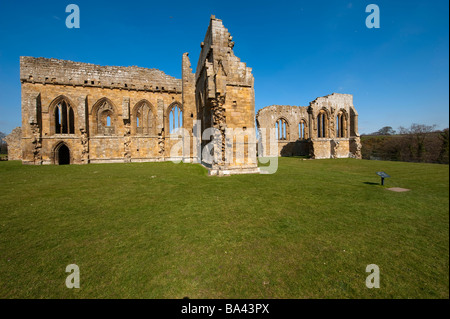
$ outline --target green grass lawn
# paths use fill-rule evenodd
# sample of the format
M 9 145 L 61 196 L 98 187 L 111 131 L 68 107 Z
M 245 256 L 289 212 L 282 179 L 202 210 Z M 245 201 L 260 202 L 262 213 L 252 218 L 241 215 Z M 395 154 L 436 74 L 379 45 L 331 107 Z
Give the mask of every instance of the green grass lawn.
M 225 177 L 208 177 L 204 168 L 199 165 L 166 163 L 100 164 L 64 166 L 24 166 L 19 162 L 0 162 L 0 298 L 182 298 L 186 296 L 190 298 L 449 298 L 449 167 L 445 165 L 341 159 L 335 160 L 303 160 L 299 158 L 280 158 L 278 173 L 271 175 L 248 175 Z M 73 263 L 80 267 L 81 289 L 69 289 L 65 287 L 66 266 Z M 380 269 L 380 289 L 368 289 L 365 285 L 368 264 L 377 264 Z M 391 175 L 384 188 L 379 185 L 380 178 L 374 172 L 384 170 Z M 404 193 L 394 193 L 385 188 L 394 186 L 412 189 Z

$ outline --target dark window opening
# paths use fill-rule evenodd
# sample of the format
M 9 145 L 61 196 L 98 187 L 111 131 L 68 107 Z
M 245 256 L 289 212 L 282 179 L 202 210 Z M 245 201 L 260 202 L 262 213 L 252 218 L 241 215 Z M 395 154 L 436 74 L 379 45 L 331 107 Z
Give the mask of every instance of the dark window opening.
M 326 115 L 324 111 L 321 111 L 318 116 L 317 118 L 318 126 L 318 138 L 324 138 L 328 135 L 326 134 L 327 128 L 327 120 Z

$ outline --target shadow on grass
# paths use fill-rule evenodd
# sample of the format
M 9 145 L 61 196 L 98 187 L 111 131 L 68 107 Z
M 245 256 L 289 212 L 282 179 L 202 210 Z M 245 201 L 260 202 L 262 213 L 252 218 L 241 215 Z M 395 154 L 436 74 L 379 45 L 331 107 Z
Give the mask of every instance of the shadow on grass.
M 363 182 L 364 184 L 371 185 L 380 185 L 380 183 L 368 182 Z

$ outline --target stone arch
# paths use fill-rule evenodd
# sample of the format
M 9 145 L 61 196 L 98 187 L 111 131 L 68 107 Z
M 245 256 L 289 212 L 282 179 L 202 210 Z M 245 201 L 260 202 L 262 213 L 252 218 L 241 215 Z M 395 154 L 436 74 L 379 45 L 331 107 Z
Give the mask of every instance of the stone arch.
M 146 135 L 155 133 L 154 132 L 156 115 L 154 106 L 146 99 L 143 99 L 136 103 L 132 110 L 131 115 L 132 129 L 131 134 L 142 134 Z
M 75 134 L 75 130 L 77 121 L 77 115 L 74 109 L 74 103 L 67 97 L 63 95 L 60 95 L 53 100 L 49 105 L 48 109 L 50 116 L 50 135 L 59 134 Z
M 114 135 L 117 133 L 118 125 L 119 125 L 117 109 L 110 99 L 103 97 L 96 102 L 91 110 L 91 114 L 93 118 L 94 127 L 94 131 L 96 135 Z
M 305 139 L 309 138 L 308 123 L 306 119 L 302 117 L 299 122 L 299 139 Z
M 275 125 L 276 133 L 277 140 L 284 140 L 288 141 L 290 135 L 289 126 L 290 128 L 288 120 L 284 117 L 280 117 L 275 121 Z
M 329 136 L 329 123 L 330 115 L 329 111 L 325 108 L 323 108 L 318 111 L 317 116 L 317 137 L 320 138 L 328 138 Z
M 177 101 L 174 101 L 174 102 L 170 104 L 166 111 L 166 117 L 165 115 L 166 121 L 165 125 L 168 129 L 168 133 L 172 133 L 174 131 L 178 128 L 182 128 L 184 125 L 184 112 L 182 104 Z
M 52 150 L 52 160 L 53 164 L 58 165 L 67 165 L 73 163 L 72 156 L 69 146 L 64 142 L 60 141 L 55 144 Z
M 348 137 L 348 131 L 349 133 L 348 125 L 349 121 L 348 120 L 348 114 L 346 110 L 345 109 L 341 109 L 337 112 L 336 121 L 336 137 L 340 138 L 344 138 Z

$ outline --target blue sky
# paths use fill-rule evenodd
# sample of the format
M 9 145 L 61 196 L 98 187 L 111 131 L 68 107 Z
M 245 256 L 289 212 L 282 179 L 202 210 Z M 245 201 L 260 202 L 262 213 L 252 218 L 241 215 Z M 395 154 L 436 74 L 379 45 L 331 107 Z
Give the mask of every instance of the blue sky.
M 19 63 L 19 56 L 29 56 L 55 58 L 106 65 L 137 66 L 159 69 L 177 78 L 181 78 L 181 57 L 184 52 L 189 52 L 193 68 L 195 68 L 211 13 L 222 19 L 235 41 L 234 53 L 251 68 L 255 77 L 256 110 L 272 104 L 300 105 L 306 106 L 317 97 L 335 92 L 353 94 L 360 121 L 360 133 L 370 133 L 384 126 L 408 126 L 413 123 L 437 124 L 440 129 L 449 127 L 449 1 L 391 1 L 322 0 L 294 1 L 176 1 L 98 1 L 94 0 L 48 1 L 22 1 L 0 0 L 0 131 L 8 133 L 15 127 L 21 125 Z M 69 29 L 65 27 L 66 5 L 76 3 L 81 11 L 81 29 Z M 381 28 L 367 29 L 365 7 L 371 3 L 379 5 Z

